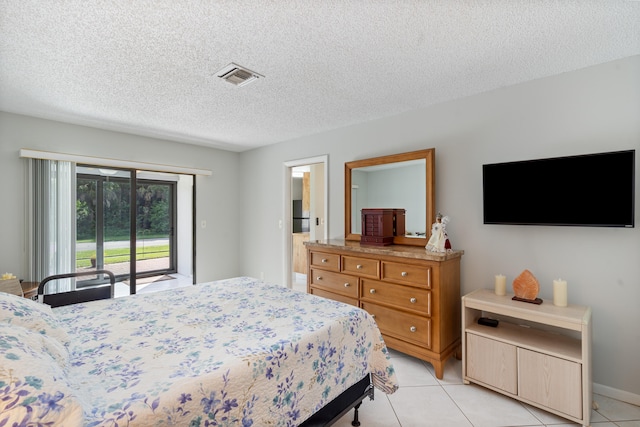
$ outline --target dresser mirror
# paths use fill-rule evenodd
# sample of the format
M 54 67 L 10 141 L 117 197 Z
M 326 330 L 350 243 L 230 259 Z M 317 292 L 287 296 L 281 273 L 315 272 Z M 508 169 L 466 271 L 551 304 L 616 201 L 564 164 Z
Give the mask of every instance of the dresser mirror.
M 405 236 L 394 236 L 394 244 L 426 246 L 431 225 L 435 220 L 435 148 L 354 161 L 345 163 L 345 240 L 360 240 L 361 216 L 361 208 L 396 208 L 405 209 Z

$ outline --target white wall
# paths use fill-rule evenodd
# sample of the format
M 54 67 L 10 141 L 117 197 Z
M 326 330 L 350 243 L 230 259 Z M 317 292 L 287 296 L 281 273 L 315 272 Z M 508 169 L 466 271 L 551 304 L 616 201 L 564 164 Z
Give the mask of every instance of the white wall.
M 640 350 L 640 220 L 636 209 L 636 229 L 552 227 L 486 226 L 482 224 L 481 164 L 485 163 L 628 149 L 640 149 L 640 55 L 626 59 L 506 88 L 411 113 L 341 129 L 239 154 L 8 114 L 0 112 L 0 238 L 0 270 L 24 275 L 25 196 L 24 161 L 18 158 L 18 149 L 28 148 L 213 169 L 213 176 L 196 178 L 197 204 L 196 280 L 205 281 L 242 274 L 259 277 L 262 271 L 268 281 L 283 283 L 284 232 L 284 199 L 285 161 L 328 155 L 329 236 L 335 239 L 344 235 L 344 162 L 427 148 L 436 147 L 436 209 L 452 218 L 447 230 L 454 248 L 466 251 L 462 261 L 462 293 L 482 287 L 492 287 L 493 276 L 500 271 L 512 278 L 527 267 L 541 281 L 541 298 L 551 299 L 551 279 L 561 276 L 569 281 L 569 302 L 593 307 L 593 346 L 595 391 L 604 390 L 640 404 L 640 372 L 637 361 Z M 639 169 L 636 164 L 636 201 L 640 200 Z M 202 220 L 208 221 L 206 229 L 198 228 Z M 599 205 L 594 196 L 594 209 L 605 209 Z
M 490 92 L 411 113 L 333 131 L 242 153 L 240 161 L 243 179 L 241 186 L 243 222 L 241 271 L 257 277 L 263 271 L 267 280 L 282 282 L 283 238 L 277 222 L 283 218 L 283 162 L 325 154 L 329 154 L 329 236 L 336 239 L 344 235 L 344 162 L 427 148 L 436 147 L 436 210 L 451 217 L 447 229 L 454 248 L 466 251 L 462 261 L 462 290 L 465 294 L 477 288 L 493 286 L 493 276 L 500 272 L 512 279 L 525 269 L 532 271 L 541 284 L 540 297 L 549 303 L 552 296 L 552 279 L 560 276 L 569 282 L 569 303 L 592 306 L 593 312 L 593 348 L 595 389 L 640 404 L 640 369 L 637 361 L 640 350 L 640 223 L 637 208 L 635 229 L 482 225 L 482 164 L 496 162 L 640 148 L 640 55 L 630 58 Z M 636 205 L 640 200 L 639 169 L 636 164 Z M 606 209 L 594 194 L 594 209 Z
M 0 112 L 0 205 L 0 234 L 2 242 L 0 246 L 0 272 L 9 271 L 24 279 L 27 273 L 25 246 L 26 224 L 25 220 L 26 170 L 27 160 L 19 158 L 19 150 L 23 148 L 172 165 L 213 170 L 212 176 L 200 176 L 196 178 L 196 280 L 200 282 L 239 275 L 238 217 L 237 212 L 239 203 L 238 154 L 230 152 L 72 125 Z M 203 229 L 199 226 L 202 220 L 206 221 L 207 227 Z

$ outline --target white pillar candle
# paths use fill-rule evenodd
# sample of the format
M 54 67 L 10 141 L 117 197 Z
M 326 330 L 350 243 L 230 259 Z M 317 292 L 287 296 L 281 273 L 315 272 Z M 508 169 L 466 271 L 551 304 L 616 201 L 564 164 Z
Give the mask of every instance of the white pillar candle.
M 495 276 L 495 293 L 496 295 L 500 295 L 502 296 L 506 294 L 506 276 L 502 275 L 503 274 L 499 274 Z
M 553 302 L 555 306 L 563 307 L 567 307 L 567 282 L 564 280 L 558 279 L 553 281 Z

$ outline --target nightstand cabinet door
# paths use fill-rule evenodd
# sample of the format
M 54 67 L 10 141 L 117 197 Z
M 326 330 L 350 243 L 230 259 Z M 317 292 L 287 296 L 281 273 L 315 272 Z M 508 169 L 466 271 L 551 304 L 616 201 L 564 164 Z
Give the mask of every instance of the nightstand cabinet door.
M 466 336 L 466 375 L 471 378 L 514 395 L 518 394 L 517 373 L 517 347 L 473 334 L 468 333 Z
M 583 411 L 581 394 L 582 386 L 581 364 L 530 350 L 518 348 L 520 396 L 524 398 L 562 412 L 579 419 Z

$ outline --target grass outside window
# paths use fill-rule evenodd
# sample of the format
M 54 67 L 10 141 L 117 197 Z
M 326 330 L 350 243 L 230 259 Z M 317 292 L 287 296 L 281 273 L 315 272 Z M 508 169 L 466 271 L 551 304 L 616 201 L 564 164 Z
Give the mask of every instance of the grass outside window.
M 157 245 L 142 247 L 138 247 L 136 251 L 136 259 L 139 261 L 144 260 L 169 257 L 170 253 L 168 244 L 164 245 Z M 105 265 L 126 262 L 130 261 L 130 248 L 115 248 L 113 249 L 104 249 L 104 261 Z M 96 254 L 96 250 L 86 250 L 76 252 L 76 268 L 91 267 L 91 258 L 95 258 Z

